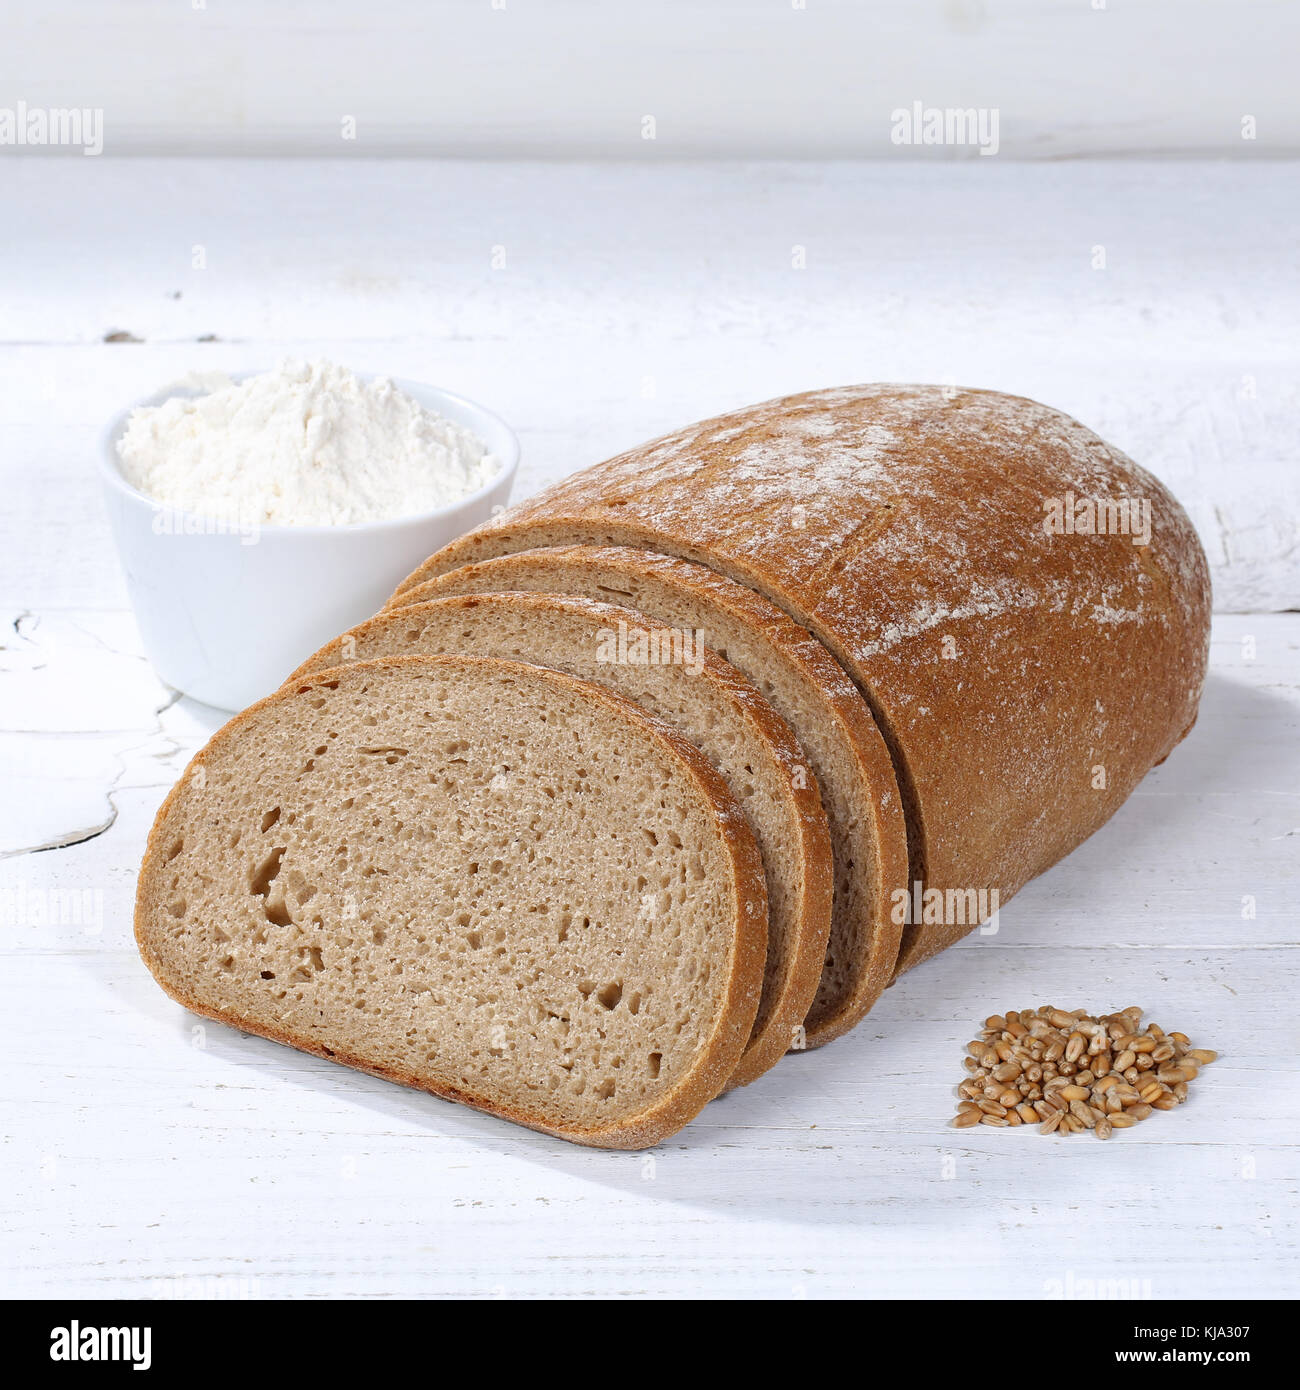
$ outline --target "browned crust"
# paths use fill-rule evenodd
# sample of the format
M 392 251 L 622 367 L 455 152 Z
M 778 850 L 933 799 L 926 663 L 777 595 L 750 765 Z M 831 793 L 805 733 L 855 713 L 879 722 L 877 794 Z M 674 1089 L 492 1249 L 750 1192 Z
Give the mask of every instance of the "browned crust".
M 848 991 L 820 1009 L 817 1000 L 805 1021 L 806 1047 L 811 1050 L 846 1033 L 864 1017 L 893 977 L 904 927 L 891 909 L 894 890 L 908 888 L 908 850 L 902 805 L 889 752 L 860 694 L 838 664 L 812 635 L 758 593 L 708 568 L 686 560 L 625 547 L 561 546 L 516 552 L 453 570 L 393 596 L 389 608 L 405 607 L 452 593 L 479 593 L 514 589 L 525 572 L 543 581 L 548 591 L 565 591 L 565 572 L 594 579 L 620 573 L 634 581 L 649 578 L 747 627 L 767 643 L 771 660 L 791 670 L 837 728 L 839 744 L 859 786 L 863 826 L 855 847 L 855 871 L 868 882 L 864 895 L 874 909 L 865 931 L 869 949 L 853 963 Z
M 766 949 L 766 893 L 762 861 L 748 825 L 727 784 L 700 752 L 674 729 L 610 689 L 549 669 L 478 657 L 412 656 L 382 659 L 319 671 L 265 698 L 227 723 L 195 757 L 161 806 L 151 830 L 141 870 L 135 910 L 135 937 L 142 959 L 162 988 L 183 1007 L 245 1032 L 249 1032 L 576 1143 L 603 1148 L 638 1149 L 657 1144 L 689 1122 L 727 1084 L 746 1045 L 761 990 Z M 736 912 L 729 958 L 730 971 L 725 1003 L 695 1063 L 673 1090 L 647 1111 L 601 1130 L 551 1126 L 523 1109 L 497 1105 L 449 1086 L 439 1086 L 404 1069 L 377 1065 L 341 1052 L 329 1057 L 322 1045 L 209 1006 L 168 979 L 150 941 L 150 918 L 156 907 L 149 892 L 149 872 L 161 857 L 170 818 L 179 813 L 193 774 L 264 712 L 318 686 L 365 678 L 368 673 L 396 669 L 427 669 L 489 667 L 577 692 L 625 722 L 638 736 L 651 738 L 682 766 L 712 810 L 718 834 L 729 859 Z
M 697 560 L 763 593 L 816 635 L 861 689 L 890 748 L 908 819 L 912 879 L 942 891 L 997 890 L 1001 903 L 1099 828 L 1193 724 L 1208 656 L 1210 589 L 1205 555 L 1184 511 L 1158 480 L 1070 417 L 1035 402 L 994 392 L 872 384 L 787 397 L 693 425 L 567 479 L 440 550 L 403 582 L 402 590 L 464 564 L 523 549 L 566 544 L 625 544 Z M 1154 524 L 1150 547 L 1136 547 L 1126 535 L 1048 537 L 1043 528 L 1045 500 L 1076 496 L 1148 499 Z M 918 925 L 904 941 L 899 969 L 916 964 L 971 931 L 971 924 Z
M 788 797 L 789 823 L 799 846 L 794 866 L 798 881 L 798 907 L 793 939 L 786 944 L 786 967 L 760 1027 L 756 1027 L 728 1085 L 746 1085 L 771 1068 L 790 1047 L 816 994 L 831 924 L 833 881 L 830 835 L 816 780 L 792 731 L 761 694 L 736 669 L 706 648 L 702 674 L 731 704 L 752 731 L 754 743 L 766 753 Z M 326 645 L 288 679 L 290 683 L 314 669 L 339 664 L 346 640 L 371 636 L 386 629 L 399 630 L 420 610 L 472 612 L 487 605 L 523 607 L 542 613 L 577 613 L 597 627 L 614 627 L 621 620 L 651 632 L 666 630 L 666 624 L 635 610 L 574 595 L 519 593 L 449 596 L 427 603 L 383 612 Z M 792 774 L 796 765 L 804 769 L 807 781 L 800 787 Z

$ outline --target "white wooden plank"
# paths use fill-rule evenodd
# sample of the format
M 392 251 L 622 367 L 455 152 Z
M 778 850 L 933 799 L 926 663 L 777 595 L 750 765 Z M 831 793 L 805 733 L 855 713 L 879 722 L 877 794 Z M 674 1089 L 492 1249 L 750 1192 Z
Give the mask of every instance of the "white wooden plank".
M 143 0 L 112 8 L 88 0 L 49 0 L 41 6 L 12 6 L 8 20 L 22 49 L 28 102 L 103 107 L 107 152 L 419 154 L 568 157 L 706 155 L 918 158 L 937 150 L 891 143 L 891 111 L 918 100 L 939 107 L 997 107 L 1002 157 L 1049 158 L 1119 153 L 1300 151 L 1300 121 L 1290 64 L 1300 38 L 1296 7 L 1271 0 L 987 0 L 901 5 L 892 0 L 658 0 L 654 5 L 592 4 L 587 0 L 393 0 L 363 8 L 348 0 L 314 0 L 309 8 L 233 0 Z M 1240 138 L 1246 113 L 1258 122 L 1253 144 Z M 656 116 L 656 139 L 642 140 L 641 120 Z M 356 118 L 355 139 L 344 143 L 343 114 Z

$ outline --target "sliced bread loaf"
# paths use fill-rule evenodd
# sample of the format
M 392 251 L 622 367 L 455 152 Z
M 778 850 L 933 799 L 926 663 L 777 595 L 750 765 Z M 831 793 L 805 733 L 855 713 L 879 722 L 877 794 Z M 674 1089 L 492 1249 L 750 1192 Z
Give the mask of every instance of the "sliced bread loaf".
M 709 762 L 677 733 L 610 689 L 532 666 L 464 657 L 404 658 L 359 663 L 304 678 L 249 709 L 216 734 L 163 804 L 151 834 L 139 882 L 135 931 L 144 960 L 165 989 L 185 1006 L 225 1023 L 580 1143 L 615 1148 L 645 1147 L 676 1131 L 725 1085 L 746 1046 L 759 998 L 766 941 L 764 882 L 757 847 L 735 800 Z
M 291 681 L 314 668 L 396 654 L 463 653 L 537 663 L 607 685 L 673 725 L 708 757 L 726 780 L 754 830 L 765 868 L 769 903 L 769 936 L 763 993 L 749 1045 L 731 1084 L 747 1084 L 803 1040 L 802 1025 L 818 986 L 831 921 L 832 881 L 829 833 L 816 782 L 792 733 L 763 697 L 729 665 L 704 647 L 696 635 L 628 609 L 568 595 L 506 593 L 451 597 L 382 614 L 325 646 Z
M 407 606 L 445 595 L 512 590 L 576 594 L 633 608 L 681 629 L 705 631 L 709 646 L 744 675 L 790 725 L 814 770 L 829 821 L 835 875 L 832 925 L 819 987 L 805 1023 L 808 1047 L 815 1047 L 847 1031 L 863 1017 L 893 976 L 902 931 L 893 891 L 908 888 L 908 857 L 903 810 L 887 748 L 860 694 L 819 642 L 769 601 L 739 583 L 693 562 L 623 547 L 560 546 L 511 554 L 453 570 L 394 597 L 391 606 Z

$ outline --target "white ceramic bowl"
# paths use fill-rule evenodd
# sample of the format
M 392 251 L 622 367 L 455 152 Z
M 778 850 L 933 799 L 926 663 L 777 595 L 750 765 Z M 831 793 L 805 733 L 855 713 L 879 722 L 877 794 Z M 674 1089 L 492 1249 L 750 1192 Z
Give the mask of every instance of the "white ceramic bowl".
M 445 508 L 381 522 L 339 526 L 259 526 L 255 532 L 215 534 L 212 522 L 168 508 L 131 487 L 120 471 L 116 446 L 125 429 L 129 410 L 113 421 L 102 444 L 100 470 L 110 519 L 146 652 L 162 680 L 193 698 L 223 710 L 237 711 L 272 691 L 319 646 L 380 609 L 400 580 L 435 550 L 485 520 L 506 504 L 518 465 L 519 443 L 505 422 L 476 403 L 433 387 L 393 378 L 395 386 L 422 405 L 473 431 L 501 461 L 501 469 L 484 488 Z M 161 391 L 140 405 L 156 405 L 187 391 L 180 386 Z

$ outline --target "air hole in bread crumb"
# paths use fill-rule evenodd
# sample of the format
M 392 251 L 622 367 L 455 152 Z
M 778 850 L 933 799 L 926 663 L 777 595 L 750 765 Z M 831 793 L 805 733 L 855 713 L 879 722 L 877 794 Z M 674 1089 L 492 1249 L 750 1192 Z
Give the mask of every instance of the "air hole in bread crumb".
M 175 841 L 167 853 L 165 862 L 170 863 L 184 850 L 184 840 L 182 836 Z
M 304 957 L 302 963 L 294 969 L 290 977 L 290 983 L 305 983 L 310 981 L 315 973 L 318 973 L 324 969 L 321 947 L 311 946 L 299 953 Z
M 287 848 L 283 846 L 274 848 L 265 860 L 255 869 L 250 882 L 251 893 L 263 897 L 267 892 L 271 883 L 278 877 L 282 860 Z
M 377 746 L 375 747 L 364 747 L 360 749 L 361 753 L 371 756 L 382 756 L 386 764 L 390 766 L 394 765 L 403 757 L 407 756 L 409 749 L 392 746 Z
M 658 1052 L 653 1052 L 648 1055 L 647 1062 L 647 1066 L 648 1074 L 653 1078 L 658 1078 L 660 1074 L 660 1070 L 662 1059 L 662 1053 Z
M 607 1010 L 613 1010 L 618 1004 L 622 997 L 622 981 L 614 981 L 601 988 L 596 995 L 598 1002 Z
M 275 973 L 267 970 L 260 971 L 260 977 L 265 980 L 276 979 Z
M 595 1094 L 599 1099 L 604 1100 L 612 1098 L 615 1093 L 615 1081 L 611 1078 L 607 1078 L 598 1085 L 595 1090 Z
M 263 816 L 261 824 L 261 832 L 265 833 L 279 821 L 281 814 L 281 808 L 278 805 L 269 811 Z
M 179 919 L 183 917 L 187 909 L 187 901 L 183 898 L 178 898 L 168 903 L 166 909 L 174 918 Z
M 276 925 L 288 925 L 291 918 L 285 906 L 282 889 L 272 887 L 279 875 L 285 847 L 279 846 L 273 849 L 270 854 L 255 870 L 250 883 L 251 893 L 264 898 L 264 911 L 268 920 Z

